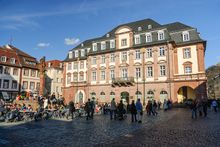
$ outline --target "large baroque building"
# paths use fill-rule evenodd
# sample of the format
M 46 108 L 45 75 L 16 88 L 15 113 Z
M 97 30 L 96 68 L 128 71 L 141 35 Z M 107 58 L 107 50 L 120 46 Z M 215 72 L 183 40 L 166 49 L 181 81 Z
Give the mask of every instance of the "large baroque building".
M 58 97 L 62 95 L 63 79 L 63 69 L 62 62 L 58 60 L 49 60 L 51 61 L 47 61 L 46 64 L 45 81 L 45 85 L 47 92 L 47 94 L 55 94 L 56 97 Z
M 145 103 L 150 99 L 163 101 L 171 98 L 173 102 L 180 102 L 185 99 L 206 98 L 206 79 L 204 62 L 204 58 L 206 46 L 206 41 L 200 38 L 200 35 L 196 28 L 178 22 L 162 25 L 151 19 L 147 19 L 120 25 L 108 32 L 101 37 L 87 40 L 70 50 L 64 62 L 64 84 L 63 95 L 67 102 L 71 100 L 77 102 L 84 103 L 89 98 L 94 98 L 99 102 L 110 102 L 112 98 L 116 98 L 116 101 L 123 99 L 128 102 L 140 98 Z
M 39 91 L 40 82 L 38 69 L 37 64 L 38 64 L 37 59 L 33 57 L 24 52 L 17 48 L 11 45 L 6 45 L 2 47 L 0 47 L 0 96 L 2 97 L 6 94 L 9 98 L 13 98 L 14 99 L 18 93 L 25 91 L 26 92 L 37 93 L 37 91 Z

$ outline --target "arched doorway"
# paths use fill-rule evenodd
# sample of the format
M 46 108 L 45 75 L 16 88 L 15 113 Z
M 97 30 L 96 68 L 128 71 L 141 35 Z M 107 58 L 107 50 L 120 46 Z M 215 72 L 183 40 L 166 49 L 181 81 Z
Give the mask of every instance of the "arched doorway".
M 136 91 L 135 95 L 136 99 L 137 101 L 137 99 L 141 99 L 142 97 L 142 93 L 140 91 Z
M 147 99 L 149 100 L 153 100 L 154 98 L 154 92 L 150 90 L 147 92 Z
M 82 90 L 78 91 L 75 97 L 75 103 L 83 104 L 84 102 L 84 98 L 85 94 L 84 91 L 80 91 Z
M 115 99 L 115 93 L 114 92 L 110 92 L 110 99 L 111 101 L 114 97 Z
M 127 92 L 121 92 L 121 101 L 122 99 L 124 103 L 129 103 L 129 93 Z
M 96 93 L 94 92 L 91 93 L 91 98 L 94 99 L 96 99 Z
M 163 89 L 160 93 L 160 102 L 162 102 L 163 103 L 166 98 L 167 101 L 168 97 L 168 93 L 165 91 Z
M 106 99 L 105 94 L 106 93 L 102 92 L 100 94 L 100 101 L 102 102 L 106 102 Z
M 178 104 L 179 102 L 183 102 L 183 100 L 188 99 L 195 99 L 196 97 L 196 93 L 195 92 L 191 87 L 187 86 L 184 86 L 180 87 L 177 93 Z

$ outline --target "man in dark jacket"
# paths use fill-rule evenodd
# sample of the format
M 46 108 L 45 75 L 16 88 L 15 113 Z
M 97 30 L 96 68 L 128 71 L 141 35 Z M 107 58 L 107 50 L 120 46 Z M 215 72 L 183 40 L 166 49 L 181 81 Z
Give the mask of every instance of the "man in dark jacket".
M 132 100 L 132 104 L 130 105 L 130 109 L 132 122 L 135 122 L 133 121 L 137 122 L 137 120 L 136 116 L 137 112 L 135 104 L 135 102 L 136 101 Z
M 74 103 L 75 102 L 71 101 L 69 103 L 69 115 L 71 115 L 72 120 L 74 117 L 75 108 Z
M 90 116 L 90 113 L 92 109 L 91 105 L 92 107 L 92 105 L 90 101 L 90 100 L 89 98 L 85 105 L 85 110 L 87 114 L 86 120 L 88 120 Z

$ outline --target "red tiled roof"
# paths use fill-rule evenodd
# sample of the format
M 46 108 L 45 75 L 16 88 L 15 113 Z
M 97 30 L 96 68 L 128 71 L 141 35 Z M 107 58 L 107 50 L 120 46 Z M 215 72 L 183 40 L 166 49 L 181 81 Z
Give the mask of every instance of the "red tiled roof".
M 46 61 L 46 68 L 58 68 L 62 68 L 60 67 L 60 63 L 61 63 L 63 62 L 59 60 L 48 60 L 50 61 Z M 50 63 L 50 67 L 49 67 L 49 63 Z

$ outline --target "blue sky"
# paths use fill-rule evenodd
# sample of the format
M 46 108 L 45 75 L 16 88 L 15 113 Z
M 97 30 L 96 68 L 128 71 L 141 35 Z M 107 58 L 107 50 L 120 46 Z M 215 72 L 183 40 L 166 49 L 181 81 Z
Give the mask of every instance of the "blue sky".
M 151 18 L 161 24 L 165 24 L 178 21 L 197 28 L 203 39 L 207 40 L 207 47 L 205 59 L 206 67 L 208 67 L 220 61 L 220 49 L 219 45 L 220 39 L 220 0 L 184 0 L 179 1 L 175 0 L 98 0 L 0 0 L 0 46 L 7 44 L 12 40 L 12 44 L 39 59 L 40 57 L 45 56 L 47 60 L 56 59 L 63 60 L 66 56 L 69 50 L 84 40 L 101 36 L 113 28 L 120 24 L 147 18 Z

